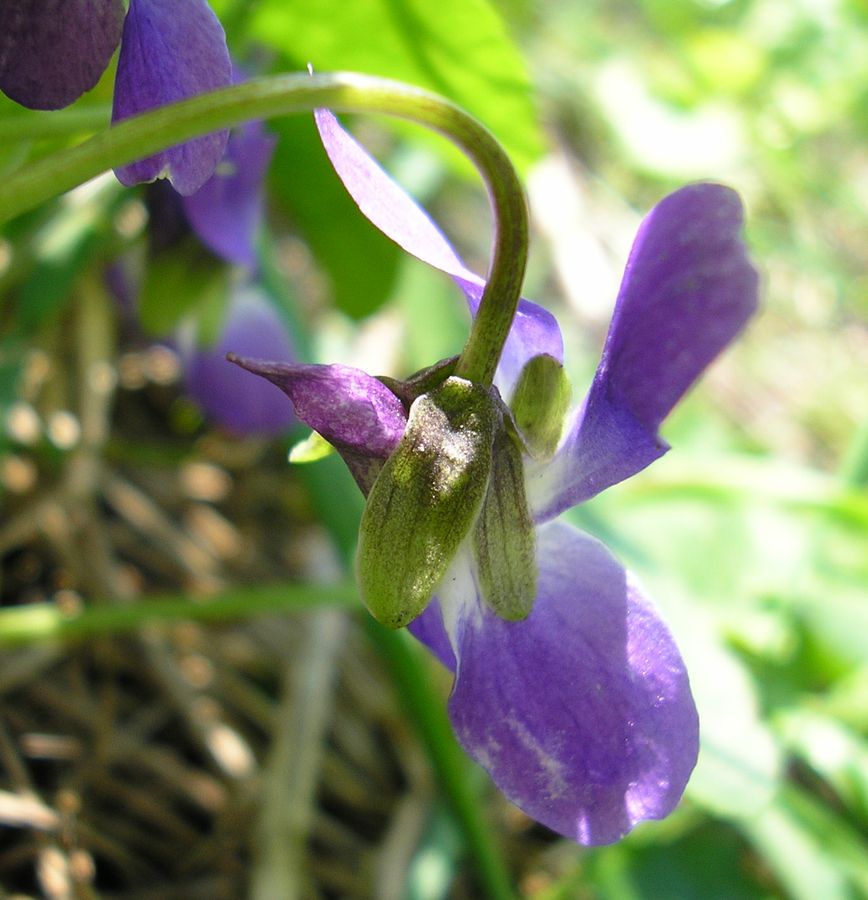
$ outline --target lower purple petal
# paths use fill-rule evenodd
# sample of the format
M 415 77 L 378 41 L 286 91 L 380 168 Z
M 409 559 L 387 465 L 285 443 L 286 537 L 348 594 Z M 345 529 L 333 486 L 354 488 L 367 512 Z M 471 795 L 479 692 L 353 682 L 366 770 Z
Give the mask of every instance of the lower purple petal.
M 58 109 L 68 105 L 96 85 L 119 42 L 124 19 L 123 0 L 3 0 L 0 4 L 0 90 L 16 102 L 33 109 Z
M 741 234 L 743 211 L 738 195 L 722 185 L 704 183 L 684 187 L 662 200 L 644 220 L 633 246 L 598 369 L 581 415 L 576 419 L 557 456 L 535 482 L 532 504 L 539 520 L 546 520 L 644 468 L 668 448 L 656 433 L 661 422 L 709 364 L 741 330 L 757 307 L 758 277 L 749 260 Z
M 249 286 L 235 292 L 230 301 L 224 328 L 216 346 L 190 352 L 185 364 L 187 392 L 214 421 L 235 434 L 279 434 L 289 429 L 295 420 L 291 406 L 278 391 L 263 388 L 261 381 L 249 373 L 230 365 L 225 358 L 227 351 L 264 353 L 273 358 L 288 360 L 295 356 L 286 328 L 274 308 L 256 286 Z
M 116 122 L 133 115 L 231 84 L 232 68 L 222 26 L 205 0 L 131 0 L 124 28 L 117 70 L 112 121 Z M 226 148 L 228 131 L 222 130 L 187 142 L 116 170 L 117 177 L 125 186 L 167 176 L 179 194 L 187 195 L 196 191 L 211 177 Z
M 457 736 L 469 754 L 487 770 L 503 793 L 526 813 L 557 832 L 585 844 L 605 844 L 619 839 L 641 820 L 665 817 L 678 803 L 697 758 L 698 722 L 683 662 L 666 627 L 634 581 L 599 542 L 563 524 L 552 523 L 538 530 L 539 591 L 532 613 L 524 622 L 508 622 L 497 618 L 475 599 L 458 611 L 453 638 L 459 667 L 448 710 Z

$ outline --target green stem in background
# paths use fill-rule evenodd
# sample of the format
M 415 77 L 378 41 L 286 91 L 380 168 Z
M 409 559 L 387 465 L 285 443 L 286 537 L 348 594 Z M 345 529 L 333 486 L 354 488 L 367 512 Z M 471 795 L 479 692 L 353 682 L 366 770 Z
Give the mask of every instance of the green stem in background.
M 214 622 L 247 619 L 258 614 L 274 614 L 330 607 L 359 608 L 358 591 L 354 584 L 316 585 L 288 583 L 236 588 L 197 603 L 186 594 L 146 600 L 130 605 L 89 604 L 80 611 L 66 613 L 54 603 L 29 604 L 0 610 L 0 647 L 31 645 L 38 642 L 82 639 L 101 634 L 132 631 L 148 625 L 184 621 Z
M 0 117 L 0 142 L 45 139 L 89 134 L 107 127 L 111 116 L 111 104 L 96 104 L 47 112 L 27 110 Z
M 398 82 L 350 73 L 284 75 L 257 79 L 160 108 L 126 120 L 77 145 L 38 160 L 0 183 L 0 224 L 104 172 L 200 135 L 253 119 L 263 119 L 325 106 L 336 111 L 381 113 L 408 119 L 440 132 L 455 143 L 474 163 L 487 187 L 494 214 L 494 244 L 486 288 L 466 346 L 458 364 L 457 375 L 489 386 L 520 297 L 527 255 L 528 232 L 527 213 L 522 187 L 510 160 L 493 136 L 473 117 L 443 97 Z

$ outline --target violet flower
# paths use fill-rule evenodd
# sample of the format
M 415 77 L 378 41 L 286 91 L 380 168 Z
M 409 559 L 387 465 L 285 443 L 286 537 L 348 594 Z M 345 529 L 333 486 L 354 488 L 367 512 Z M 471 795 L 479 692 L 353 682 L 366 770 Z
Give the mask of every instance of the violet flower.
M 187 392 L 212 420 L 236 435 L 274 435 L 286 432 L 296 421 L 292 411 L 279 395 L 262 392 L 252 375 L 225 366 L 225 354 L 229 351 L 266 355 L 271 359 L 292 360 L 295 355 L 286 325 L 256 279 L 257 259 L 255 242 L 263 217 L 263 185 L 276 140 L 258 120 L 240 125 L 230 136 L 225 155 L 213 176 L 196 193 L 180 199 L 185 215 L 194 232 L 207 247 L 225 261 L 245 268 L 250 276 L 245 282 L 232 288 L 220 336 L 213 346 L 190 346 L 183 355 Z
M 409 628 L 455 675 L 448 713 L 459 741 L 513 803 L 553 830 L 588 845 L 617 841 L 640 821 L 666 816 L 679 801 L 698 755 L 698 720 L 684 664 L 669 632 L 640 586 L 599 541 L 556 519 L 557 514 L 644 468 L 668 449 L 656 429 L 695 379 L 741 329 L 756 307 L 757 279 L 740 238 L 743 211 L 735 193 L 717 184 L 694 184 L 665 197 L 644 220 L 632 249 L 601 360 L 587 398 L 566 423 L 562 440 L 546 449 L 523 453 L 524 486 L 535 533 L 536 594 L 530 614 L 518 622 L 499 617 L 482 587 L 478 560 L 465 538 L 435 596 Z M 297 415 L 338 449 L 366 493 L 402 440 L 408 420 L 408 403 L 431 375 L 400 385 L 347 367 L 290 365 L 229 357 L 279 386 L 292 400 Z M 318 112 L 316 120 L 333 165 L 366 217 L 410 253 L 451 275 L 475 310 L 484 282 L 466 268 L 436 226 L 341 127 L 330 113 Z M 561 359 L 563 341 L 553 316 L 523 299 L 502 355 L 495 385 L 510 400 L 525 367 L 533 358 Z M 394 546 L 393 561 L 400 565 L 402 546 Z
M 231 67 L 223 28 L 205 0 L 131 0 L 125 17 L 123 0 L 4 0 L 0 7 L 0 89 L 16 102 L 35 109 L 57 109 L 68 105 L 96 85 L 120 42 L 112 122 L 231 83 Z M 228 132 L 224 130 L 189 141 L 118 169 L 117 176 L 125 186 L 166 176 L 182 195 L 194 192 L 209 178 L 224 153 Z
M 191 230 L 221 260 L 246 269 L 242 278 L 231 285 L 219 336 L 213 344 L 200 345 L 192 328 L 182 328 L 176 340 L 183 366 L 187 393 L 211 420 L 235 435 L 273 435 L 286 432 L 296 421 L 291 408 L 277 393 L 265 393 L 251 374 L 225 366 L 225 353 L 230 350 L 288 361 L 295 357 L 287 326 L 257 280 L 256 238 L 263 219 L 263 185 L 276 140 L 259 121 L 249 122 L 232 131 L 224 157 L 212 177 L 195 193 L 181 198 L 172 190 L 155 185 L 151 192 L 152 246 L 168 249 Z
M 296 421 L 291 407 L 277 392 L 261 391 L 261 382 L 249 373 L 226 366 L 226 352 L 233 351 L 248 354 L 263 354 L 271 359 L 290 360 L 296 357 L 285 324 L 261 287 L 255 281 L 235 286 L 231 292 L 219 338 L 213 345 L 204 347 L 180 343 L 186 391 L 209 418 L 236 436 L 252 435 L 269 436 L 287 432 Z

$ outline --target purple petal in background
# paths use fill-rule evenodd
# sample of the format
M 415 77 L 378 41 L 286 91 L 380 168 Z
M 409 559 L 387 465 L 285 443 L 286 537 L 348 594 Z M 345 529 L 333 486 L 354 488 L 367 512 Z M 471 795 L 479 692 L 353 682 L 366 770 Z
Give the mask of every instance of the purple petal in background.
M 387 236 L 413 256 L 453 277 L 465 294 L 472 313 L 476 312 L 485 282 L 465 266 L 438 227 L 418 205 L 340 125 L 335 116 L 327 110 L 316 110 L 316 123 L 327 154 L 343 184 L 364 215 Z M 498 382 L 504 394 L 508 394 L 523 366 L 531 356 L 545 352 L 562 360 L 563 342 L 556 320 L 547 310 L 527 300 L 522 300 L 504 349 L 499 370 Z
M 585 404 L 557 456 L 537 478 L 531 478 L 531 502 L 538 520 L 545 520 L 644 468 L 668 449 L 656 432 L 659 424 L 707 366 L 739 332 L 757 307 L 758 275 L 750 263 L 741 235 L 742 205 L 736 193 L 720 185 L 705 183 L 683 187 L 660 202 L 643 221 L 629 258 L 603 354 Z
M 589 845 L 615 842 L 643 819 L 664 817 L 678 804 L 698 753 L 698 722 L 684 666 L 670 634 L 636 584 L 600 543 L 568 526 L 553 523 L 538 530 L 539 591 L 531 616 L 523 622 L 502 621 L 477 601 L 459 611 L 453 640 L 459 667 L 448 710 L 458 738 L 469 754 L 485 767 L 504 794 L 530 816 L 563 835 Z
M 252 268 L 256 265 L 255 238 L 263 216 L 263 181 L 273 153 L 276 138 L 265 131 L 261 122 L 250 122 L 233 131 L 229 138 L 225 156 L 214 175 L 196 192 L 183 198 L 184 209 L 191 226 L 203 243 L 219 256 L 227 261 Z
M 235 292 L 230 301 L 223 332 L 215 346 L 192 351 L 187 358 L 185 367 L 187 392 L 213 420 L 235 434 L 276 434 L 286 431 L 294 421 L 292 407 L 279 392 L 265 389 L 258 378 L 229 364 L 224 356 L 230 350 L 246 353 L 261 353 L 276 359 L 289 360 L 294 354 L 286 328 L 273 306 L 255 286 L 247 286 Z
M 222 26 L 205 0 L 131 0 L 124 28 L 115 85 L 113 122 L 173 102 L 231 84 L 232 68 Z M 119 179 L 125 186 L 167 176 L 177 191 L 185 196 L 195 192 L 211 177 L 226 148 L 228 132 L 223 130 L 181 144 L 116 170 Z
M 0 4 L 0 90 L 22 105 L 36 109 L 57 109 L 68 105 L 97 83 L 119 42 L 124 19 L 123 0 L 3 0 Z

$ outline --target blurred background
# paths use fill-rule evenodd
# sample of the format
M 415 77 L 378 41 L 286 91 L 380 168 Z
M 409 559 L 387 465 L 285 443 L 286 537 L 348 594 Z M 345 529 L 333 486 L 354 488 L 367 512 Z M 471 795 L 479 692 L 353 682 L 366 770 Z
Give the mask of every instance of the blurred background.
M 594 371 L 630 243 L 644 211 L 683 182 L 707 178 L 736 187 L 747 205 L 746 237 L 763 278 L 762 312 L 663 427 L 673 450 L 647 471 L 568 514 L 637 571 L 665 613 L 688 664 L 703 728 L 700 763 L 678 811 L 613 846 L 586 850 L 551 834 L 512 808 L 455 748 L 442 716 L 450 677 L 408 641 L 379 633 L 358 607 L 347 572 L 362 500 L 335 457 L 290 466 L 286 452 L 307 436 L 280 395 L 220 361 L 225 350 L 350 365 L 399 376 L 460 351 L 468 326 L 463 301 L 449 280 L 407 257 L 363 220 L 331 171 L 306 115 L 266 123 L 275 140 L 254 259 L 232 261 L 189 229 L 196 214 L 159 186 L 124 189 L 108 175 L 11 222 L 0 239 L 0 896 L 142 898 L 467 898 L 496 896 L 498 882 L 527 898 L 868 898 L 868 221 L 868 5 L 862 0 L 560 0 L 212 0 L 235 58 L 248 73 L 353 70 L 397 78 L 443 93 L 479 117 L 509 150 L 527 185 L 534 232 L 525 295 L 559 314 L 576 400 Z M 477 177 L 455 151 L 416 128 L 362 117 L 350 121 L 354 132 L 432 213 L 472 268 L 485 272 L 491 216 Z M 112 71 L 95 90 L 47 123 L 0 97 L 0 174 L 7 179 L 33 159 L 86 137 L 109 122 Z

